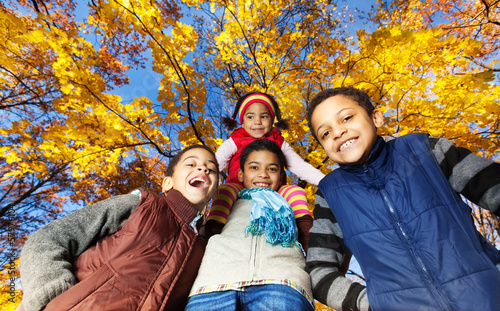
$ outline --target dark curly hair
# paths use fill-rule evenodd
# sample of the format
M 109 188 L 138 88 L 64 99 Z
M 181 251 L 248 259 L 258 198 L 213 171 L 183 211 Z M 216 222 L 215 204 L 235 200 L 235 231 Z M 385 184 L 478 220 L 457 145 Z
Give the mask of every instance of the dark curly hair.
M 275 154 L 278 158 L 279 164 L 282 171 L 286 168 L 286 159 L 280 147 L 273 141 L 266 139 L 258 139 L 248 144 L 242 151 L 240 157 L 240 169 L 244 172 L 244 165 L 248 158 L 251 153 L 255 151 L 268 151 Z

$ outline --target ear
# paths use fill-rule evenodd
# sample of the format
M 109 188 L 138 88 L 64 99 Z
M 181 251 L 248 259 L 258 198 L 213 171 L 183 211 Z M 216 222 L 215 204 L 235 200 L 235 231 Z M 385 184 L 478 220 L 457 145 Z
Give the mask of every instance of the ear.
M 168 194 L 166 193 L 173 188 L 173 182 L 172 177 L 169 176 L 164 178 L 162 184 L 162 191 L 164 194 Z
M 238 178 L 239 182 L 243 183 L 244 178 L 243 177 L 243 172 L 240 168 L 238 171 Z
M 376 128 L 379 128 L 383 126 L 384 124 L 384 119 L 383 114 L 380 110 L 376 109 L 375 109 L 372 114 L 372 119 Z

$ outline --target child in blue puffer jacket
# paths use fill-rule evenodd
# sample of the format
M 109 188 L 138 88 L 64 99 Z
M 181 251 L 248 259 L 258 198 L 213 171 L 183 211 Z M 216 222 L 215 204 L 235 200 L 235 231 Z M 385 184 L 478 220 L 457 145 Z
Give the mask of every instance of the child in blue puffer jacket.
M 444 138 L 431 137 L 426 134 L 411 134 L 386 142 L 376 132 L 383 124 L 383 114 L 373 106 L 367 94 L 352 87 L 342 87 L 323 91 L 312 100 L 307 112 L 311 132 L 322 146 L 330 159 L 341 166 L 329 174 L 319 183 L 307 259 L 307 268 L 311 276 L 314 298 L 337 310 L 483 310 L 500 310 L 500 273 L 497 268 L 499 253 L 475 228 L 469 206 L 464 203 L 459 194 L 495 214 L 500 215 L 500 164 L 480 157 L 463 148 L 457 147 Z M 366 288 L 345 278 L 339 271 L 340 264 L 350 250 L 356 257 L 366 279 Z

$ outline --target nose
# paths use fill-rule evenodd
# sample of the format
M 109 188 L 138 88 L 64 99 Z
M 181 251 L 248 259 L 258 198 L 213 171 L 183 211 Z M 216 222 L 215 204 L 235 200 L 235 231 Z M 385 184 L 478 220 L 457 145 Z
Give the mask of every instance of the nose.
M 198 172 L 199 171 L 203 171 L 202 172 L 206 173 L 208 172 L 208 168 L 204 165 L 201 165 L 197 167 Z
M 255 119 L 255 123 L 257 124 L 261 124 L 262 122 L 260 117 L 256 117 Z
M 262 178 L 268 178 L 269 176 L 269 175 L 266 169 L 262 169 L 258 172 L 258 176 Z
M 333 135 L 335 140 L 336 139 L 342 137 L 346 132 L 346 130 L 344 126 L 340 126 L 342 127 L 338 127 L 333 130 Z

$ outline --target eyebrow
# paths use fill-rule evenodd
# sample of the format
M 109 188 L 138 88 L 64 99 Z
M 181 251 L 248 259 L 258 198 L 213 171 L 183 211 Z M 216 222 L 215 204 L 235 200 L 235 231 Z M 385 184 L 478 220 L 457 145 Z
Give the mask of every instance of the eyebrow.
M 316 136 L 316 137 L 320 138 L 319 135 L 320 130 L 324 127 L 326 127 L 325 125 L 321 124 L 317 129 L 315 134 Z
M 244 116 L 245 115 L 250 114 L 256 114 L 256 112 L 245 112 Z M 259 114 L 270 114 L 270 112 L 262 112 Z
M 191 156 L 190 156 L 184 159 L 182 162 L 186 162 L 185 161 L 192 158 L 200 160 L 198 159 L 201 159 L 197 156 L 193 156 L 195 155 Z M 211 160 L 208 160 L 208 162 L 210 162 L 216 166 L 217 166 L 216 162 Z
M 256 161 L 250 161 L 252 162 L 247 162 L 247 165 L 255 164 L 259 164 L 259 165 L 263 163 Z M 273 163 L 269 163 L 268 166 L 271 165 L 277 166 L 279 169 L 280 165 L 276 163 L 271 162 Z
M 344 108 L 340 110 L 336 113 L 335 112 L 335 116 L 337 116 L 341 114 L 344 110 L 353 109 L 352 107 L 347 107 L 345 108 Z M 321 128 L 325 126 L 326 125 L 322 124 L 317 128 L 316 135 L 317 138 L 319 133 L 319 132 Z
M 192 158 L 199 159 L 199 157 L 197 156 L 188 156 L 190 157 L 186 157 L 183 161 L 183 162 L 187 160 Z

